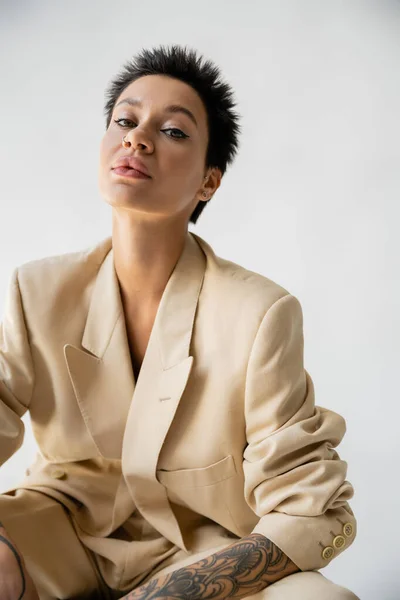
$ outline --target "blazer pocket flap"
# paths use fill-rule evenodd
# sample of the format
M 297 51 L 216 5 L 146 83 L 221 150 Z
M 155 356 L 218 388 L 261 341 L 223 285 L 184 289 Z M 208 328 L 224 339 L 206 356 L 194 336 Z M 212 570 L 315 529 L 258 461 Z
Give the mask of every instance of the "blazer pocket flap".
M 167 487 L 199 487 L 212 485 L 236 475 L 236 470 L 233 455 L 229 455 L 219 461 L 206 467 L 190 469 L 171 470 L 157 469 L 157 478 L 159 482 Z

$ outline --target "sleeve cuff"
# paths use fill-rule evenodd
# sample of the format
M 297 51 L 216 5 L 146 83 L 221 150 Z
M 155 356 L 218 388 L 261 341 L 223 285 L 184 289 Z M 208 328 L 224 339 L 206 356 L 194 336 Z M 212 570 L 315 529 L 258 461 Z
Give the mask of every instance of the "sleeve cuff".
M 323 515 L 315 516 L 299 516 L 273 511 L 263 516 L 251 532 L 263 535 L 272 541 L 277 546 L 303 571 L 318 570 L 325 567 L 336 557 L 351 545 L 357 533 L 357 522 L 350 507 L 347 503 L 337 509 L 328 509 Z

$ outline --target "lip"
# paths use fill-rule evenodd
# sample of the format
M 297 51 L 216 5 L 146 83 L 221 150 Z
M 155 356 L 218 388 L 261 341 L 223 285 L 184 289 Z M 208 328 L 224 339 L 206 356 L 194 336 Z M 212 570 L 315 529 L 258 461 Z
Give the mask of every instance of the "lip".
M 134 177 L 140 174 L 148 178 L 151 178 L 150 172 L 146 166 L 142 161 L 135 157 L 131 156 L 125 156 L 118 159 L 112 168 L 117 174 L 127 175 L 130 170 L 137 172 L 130 175 Z M 122 169 L 119 171 L 120 167 Z
M 146 179 L 146 180 L 150 179 L 150 177 L 142 172 L 132 168 L 128 167 L 119 166 L 112 169 L 112 172 L 117 175 L 127 178 L 142 179 Z

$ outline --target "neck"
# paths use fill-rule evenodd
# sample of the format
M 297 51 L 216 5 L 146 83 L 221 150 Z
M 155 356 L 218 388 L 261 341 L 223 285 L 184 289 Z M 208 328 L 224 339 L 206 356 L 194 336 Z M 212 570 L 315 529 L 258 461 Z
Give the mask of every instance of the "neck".
M 187 224 L 168 221 L 162 223 L 144 222 L 139 219 L 133 218 L 131 214 L 113 211 L 112 232 L 112 240 L 115 269 L 119 283 L 124 304 L 134 304 L 138 300 L 152 301 L 156 302 L 160 300 L 172 272 L 183 250 L 188 233 Z

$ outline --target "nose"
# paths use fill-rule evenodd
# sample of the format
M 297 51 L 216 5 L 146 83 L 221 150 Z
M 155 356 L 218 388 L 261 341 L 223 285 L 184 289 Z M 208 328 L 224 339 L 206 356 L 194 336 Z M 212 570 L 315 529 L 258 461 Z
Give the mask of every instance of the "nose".
M 138 127 L 132 129 L 123 137 L 122 144 L 125 147 L 131 147 L 143 151 L 147 153 L 152 153 L 154 150 L 154 146 L 152 141 L 150 137 L 146 132 L 146 131 Z

